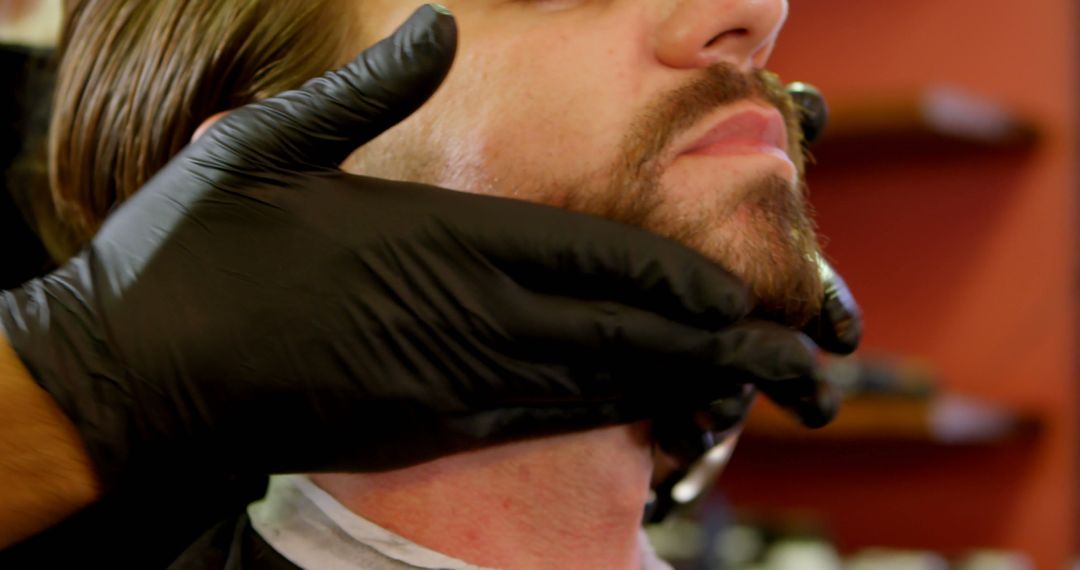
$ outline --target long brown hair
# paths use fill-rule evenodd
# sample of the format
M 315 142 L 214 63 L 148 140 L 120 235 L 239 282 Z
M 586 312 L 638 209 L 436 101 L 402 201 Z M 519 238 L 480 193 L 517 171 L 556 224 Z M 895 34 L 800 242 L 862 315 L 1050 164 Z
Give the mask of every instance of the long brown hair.
M 348 61 L 355 14 L 346 0 L 76 0 L 68 2 L 60 47 L 61 56 L 49 140 L 50 185 L 58 213 L 76 236 L 68 255 L 92 237 L 110 210 L 135 192 L 188 142 L 199 123 L 212 115 L 301 85 L 304 81 Z

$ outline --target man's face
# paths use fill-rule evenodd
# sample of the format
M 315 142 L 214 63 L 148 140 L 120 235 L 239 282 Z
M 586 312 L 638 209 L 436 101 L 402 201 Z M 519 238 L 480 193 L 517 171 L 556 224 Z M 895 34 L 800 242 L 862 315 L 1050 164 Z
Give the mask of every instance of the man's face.
M 429 183 L 465 191 L 502 195 L 584 211 L 637 225 L 689 244 L 745 278 L 758 296 L 762 314 L 799 325 L 817 311 L 821 292 L 814 256 L 818 248 L 803 200 L 801 141 L 791 107 L 775 79 L 761 73 L 787 12 L 787 0 L 462 0 L 445 2 L 456 14 L 461 35 L 457 60 L 444 86 L 420 112 L 355 153 L 345 169 L 369 175 Z M 387 35 L 423 2 L 399 0 L 363 0 L 361 22 L 368 39 Z

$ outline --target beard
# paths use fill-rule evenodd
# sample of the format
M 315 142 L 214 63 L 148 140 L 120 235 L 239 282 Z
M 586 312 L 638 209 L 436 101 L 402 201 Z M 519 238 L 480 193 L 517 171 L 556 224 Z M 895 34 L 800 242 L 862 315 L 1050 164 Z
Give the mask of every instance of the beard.
M 627 202 L 624 194 L 619 200 L 571 199 L 566 207 L 572 210 L 594 214 L 640 227 L 688 246 L 721 265 L 747 283 L 754 297 L 754 316 L 800 328 L 820 312 L 824 291 L 817 263 L 819 248 L 803 193 L 792 189 L 792 183 L 781 177 L 773 175 L 742 186 L 736 194 L 716 194 L 690 208 L 678 209 L 661 202 L 647 207 L 640 206 L 653 202 L 658 186 L 654 184 L 642 184 L 639 200 Z M 617 187 L 625 193 L 627 186 L 622 184 Z
M 733 189 L 722 184 L 699 204 L 676 203 L 662 183 L 663 162 L 677 136 L 723 106 L 746 100 L 759 100 L 775 107 L 784 115 L 788 133 L 788 154 L 796 166 L 801 182 L 804 164 L 803 139 L 796 106 L 776 76 L 768 72 L 743 73 L 723 64 L 702 71 L 697 79 L 651 103 L 634 121 L 621 142 L 613 165 L 584 177 L 547 176 L 539 179 L 474 164 L 456 164 L 446 149 L 435 149 L 423 130 L 374 140 L 351 157 L 343 167 L 351 172 L 437 185 L 466 178 L 469 186 L 459 190 L 506 196 L 556 206 L 637 226 L 687 245 L 723 266 L 747 283 L 755 299 L 753 315 L 799 328 L 820 312 L 824 291 L 818 267 L 820 251 L 803 184 L 767 174 Z
M 707 69 L 697 80 L 651 104 L 648 113 L 640 115 L 621 142 L 618 162 L 604 176 L 610 182 L 600 191 L 547 192 L 542 201 L 634 225 L 685 244 L 712 259 L 747 282 L 755 298 L 754 315 L 800 328 L 820 312 L 824 293 L 818 263 L 821 254 L 802 179 L 804 167 L 803 138 L 796 105 L 776 75 L 763 71 L 745 75 L 724 64 Z M 789 144 L 787 151 L 799 173 L 796 183 L 777 175 L 765 175 L 734 188 L 708 193 L 700 203 L 676 204 L 662 186 L 662 160 L 677 135 L 722 106 L 749 99 L 760 100 L 780 110 L 787 126 Z

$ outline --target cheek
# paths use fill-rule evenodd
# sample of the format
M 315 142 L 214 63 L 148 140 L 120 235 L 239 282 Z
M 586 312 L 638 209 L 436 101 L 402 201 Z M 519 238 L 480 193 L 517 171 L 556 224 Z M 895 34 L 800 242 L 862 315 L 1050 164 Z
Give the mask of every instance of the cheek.
M 569 47 L 553 52 L 550 37 L 543 42 L 525 35 L 510 41 L 479 40 L 463 45 L 453 72 L 428 109 L 441 115 L 434 119 L 433 143 L 456 149 L 453 153 L 460 161 L 478 166 L 492 177 L 522 183 L 521 176 L 533 181 L 577 179 L 608 167 L 614 159 L 621 139 L 634 113 L 628 98 L 616 92 L 625 85 L 614 79 L 612 69 L 607 69 L 602 77 L 592 65 L 588 70 L 579 61 L 596 59 L 568 53 L 582 49 Z

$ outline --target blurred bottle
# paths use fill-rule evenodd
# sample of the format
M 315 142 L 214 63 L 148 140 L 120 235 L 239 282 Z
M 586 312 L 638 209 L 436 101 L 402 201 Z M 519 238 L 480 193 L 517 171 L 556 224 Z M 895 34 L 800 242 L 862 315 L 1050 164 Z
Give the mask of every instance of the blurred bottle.
M 949 570 L 949 564 L 942 556 L 936 553 L 924 551 L 909 551 L 885 549 L 866 549 L 851 557 L 845 566 L 845 570 Z
M 771 548 L 766 556 L 764 566 L 765 570 L 843 570 L 840 557 L 834 546 L 822 539 L 806 538 L 790 538 L 779 541 Z
M 956 565 L 956 570 L 1033 570 L 1034 566 L 1026 556 L 1017 553 L 989 550 L 973 551 Z
M 764 559 L 767 548 L 767 539 L 761 528 L 746 524 L 734 524 L 721 531 L 714 547 L 713 560 L 717 561 L 714 566 L 720 568 L 734 570 L 744 570 L 758 567 L 757 564 Z
M 847 397 L 874 395 L 923 399 L 931 398 L 938 392 L 939 378 L 932 365 L 919 359 L 888 354 L 880 353 L 840 358 L 832 358 L 827 361 L 827 375 L 832 383 Z

